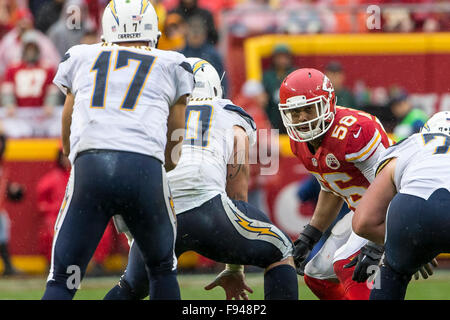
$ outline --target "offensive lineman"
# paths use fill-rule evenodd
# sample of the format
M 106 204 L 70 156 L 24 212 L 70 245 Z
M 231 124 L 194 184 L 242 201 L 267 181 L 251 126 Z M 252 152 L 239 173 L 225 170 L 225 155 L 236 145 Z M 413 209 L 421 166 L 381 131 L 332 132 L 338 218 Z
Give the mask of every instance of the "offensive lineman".
M 156 46 L 160 34 L 155 10 L 148 0 L 138 1 L 116 0 L 110 2 L 104 12 L 102 22 L 104 43 L 74 46 L 68 51 L 60 64 L 54 81 L 66 94 L 62 120 L 63 151 L 71 159 L 72 169 L 65 196 L 55 227 L 51 266 L 43 299 L 72 299 L 108 222 L 113 215 L 120 214 L 139 245 L 147 269 L 152 299 L 180 299 L 180 294 L 176 274 L 176 259 L 174 255 L 174 241 L 176 234 L 175 220 L 170 203 L 170 196 L 163 163 L 169 168 L 173 167 L 172 159 L 164 154 L 170 154 L 175 143 L 167 140 L 166 133 L 170 136 L 174 129 L 183 129 L 186 100 L 194 85 L 192 71 L 184 56 L 176 52 L 157 50 Z
M 364 112 L 337 106 L 332 82 L 321 72 L 315 69 L 304 68 L 294 71 L 285 78 L 281 85 L 279 110 L 291 141 L 291 148 L 310 173 L 314 175 L 321 185 L 321 189 L 315 211 L 312 218 L 295 242 L 294 257 L 298 273 L 304 276 L 305 284 L 321 299 L 346 300 L 360 299 L 365 300 L 369 299 L 370 290 L 365 283 L 359 283 L 352 280 L 354 267 L 344 268 L 360 251 L 361 247 L 369 246 L 369 251 L 372 243 L 366 245 L 367 240 L 356 235 L 351 228 L 351 219 L 358 202 L 374 177 L 373 168 L 379 155 L 391 142 L 377 118 Z M 344 200 L 352 211 L 336 223 L 324 245 L 314 257 L 305 265 L 305 260 L 324 232 L 336 218 Z
M 432 265 L 436 266 L 435 258 L 439 253 L 450 252 L 450 211 L 450 172 L 447 168 L 450 160 L 449 150 L 450 146 L 450 112 L 444 111 L 435 114 L 426 122 L 420 133 L 415 134 L 386 150 L 380 157 L 376 167 L 376 177 L 359 203 L 353 218 L 353 228 L 356 233 L 372 241 L 385 246 L 385 253 L 380 266 L 379 285 L 373 287 L 370 297 L 371 300 L 390 299 L 404 299 L 411 276 L 426 265 L 430 270 Z
M 244 289 L 253 292 L 245 283 L 241 265 L 254 265 L 265 268 L 264 279 L 265 299 L 298 299 L 298 283 L 292 255 L 293 246 L 290 238 L 272 224 L 264 213 L 247 203 L 248 179 L 248 159 L 249 147 L 256 141 L 256 128 L 253 119 L 241 108 L 234 105 L 230 100 L 222 99 L 222 90 L 219 76 L 214 68 L 205 60 L 189 58 L 195 76 L 195 87 L 186 110 L 186 131 L 180 160 L 175 169 L 168 173 L 168 177 L 177 216 L 177 236 L 175 250 L 177 256 L 190 249 L 218 262 L 230 264 L 206 289 L 210 289 L 218 285 L 225 289 L 227 299 L 249 299 Z M 106 295 L 105 299 L 142 299 L 148 295 L 148 281 L 138 245 L 133 241 L 130 249 L 128 265 L 118 284 Z

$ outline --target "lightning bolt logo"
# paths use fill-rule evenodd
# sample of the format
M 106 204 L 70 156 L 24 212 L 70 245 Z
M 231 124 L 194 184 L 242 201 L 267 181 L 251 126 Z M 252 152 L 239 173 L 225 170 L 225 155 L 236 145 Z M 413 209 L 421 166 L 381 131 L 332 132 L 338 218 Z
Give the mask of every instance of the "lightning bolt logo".
M 233 210 L 233 212 L 237 219 L 236 221 L 242 228 L 246 230 L 254 233 L 258 233 L 258 235 L 267 235 L 272 236 L 284 242 L 277 234 L 272 231 L 271 232 L 271 227 L 251 226 L 252 222 L 249 221 L 240 216 Z
M 149 5 L 150 4 L 148 0 L 141 0 L 141 9 L 140 14 L 142 15 L 147 9 Z
M 195 75 L 197 71 L 205 65 L 210 64 L 205 60 L 200 60 L 198 61 L 194 64 L 192 69 L 194 74 Z
M 113 15 L 117 23 L 118 24 L 119 24 L 119 20 L 116 9 L 115 2 L 114 0 L 110 1 L 109 5 L 111 12 Z

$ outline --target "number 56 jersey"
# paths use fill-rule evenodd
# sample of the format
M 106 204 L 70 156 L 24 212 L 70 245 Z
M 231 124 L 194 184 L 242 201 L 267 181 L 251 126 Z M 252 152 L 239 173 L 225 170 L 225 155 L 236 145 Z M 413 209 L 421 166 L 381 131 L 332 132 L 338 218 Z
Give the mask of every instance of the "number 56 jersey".
M 382 125 L 376 117 L 364 112 L 348 108 L 336 107 L 336 112 L 334 122 L 330 128 L 324 135 L 320 146 L 314 155 L 306 142 L 296 142 L 291 140 L 291 148 L 293 152 L 301 161 L 309 172 L 314 175 L 321 185 L 322 189 L 333 193 L 341 197 L 348 205 L 351 210 L 355 210 L 358 202 L 374 178 L 374 169 L 378 157 L 391 143 Z
M 147 47 L 127 47 L 105 43 L 89 45 L 77 45 L 68 50 L 59 66 L 54 82 L 65 94 L 68 90 L 75 95 L 75 100 L 71 126 L 70 143 L 71 148 L 69 159 L 73 162 L 78 152 L 89 149 L 102 149 L 135 152 L 152 156 L 164 162 L 164 152 L 166 144 L 167 122 L 170 107 L 182 96 L 192 92 L 194 84 L 193 74 L 190 66 L 183 55 L 172 51 L 165 51 Z

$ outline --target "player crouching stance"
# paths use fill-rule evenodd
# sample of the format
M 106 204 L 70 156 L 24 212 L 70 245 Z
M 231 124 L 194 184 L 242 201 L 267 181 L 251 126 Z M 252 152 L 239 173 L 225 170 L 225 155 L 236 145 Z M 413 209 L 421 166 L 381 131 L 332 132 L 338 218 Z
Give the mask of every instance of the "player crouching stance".
M 353 281 L 352 277 L 354 268 L 344 268 L 368 241 L 352 232 L 351 221 L 353 213 L 360 199 L 374 177 L 373 168 L 379 155 L 390 143 L 386 133 L 378 119 L 372 115 L 352 109 L 336 106 L 335 94 L 331 81 L 319 70 L 306 68 L 296 70 L 287 76 L 280 87 L 280 101 L 279 108 L 283 122 L 291 140 L 291 149 L 311 174 L 315 176 L 322 187 L 312 219 L 295 242 L 294 257 L 298 273 L 304 275 L 304 279 L 309 288 L 321 299 L 346 300 L 361 299 L 366 301 L 369 297 L 370 291 L 366 284 Z M 332 228 L 331 233 L 319 251 L 308 261 L 310 252 L 336 218 L 342 206 L 344 200 L 352 211 L 347 214 Z
M 380 273 L 376 280 L 370 296 L 370 300 L 391 299 L 404 299 L 411 276 L 420 269 L 423 276 L 425 271 L 432 275 L 432 267 L 436 265 L 435 257 L 442 252 L 450 252 L 450 172 L 447 168 L 450 160 L 449 148 L 450 144 L 450 112 L 444 111 L 436 114 L 428 120 L 420 132 L 388 148 L 381 156 L 376 166 L 376 177 L 361 200 L 353 218 L 353 227 L 356 233 L 379 244 L 384 244 L 385 250 L 380 267 Z
M 189 58 L 195 78 L 195 88 L 186 109 L 186 120 L 185 137 L 180 158 L 176 168 L 168 173 L 168 177 L 177 217 L 177 234 L 175 252 L 178 257 L 190 249 L 204 256 L 219 262 L 230 264 L 206 289 L 210 289 L 218 285 L 225 289 L 227 299 L 249 299 L 244 290 L 252 291 L 245 283 L 241 265 L 253 265 L 265 268 L 264 279 L 265 299 L 298 299 L 298 282 L 292 255 L 293 246 L 290 238 L 270 222 L 265 214 L 246 202 L 248 189 L 249 155 L 249 147 L 256 141 L 256 128 L 252 117 L 229 100 L 222 98 L 222 90 L 219 76 L 216 71 L 207 61 L 195 58 Z M 147 277 L 139 248 L 133 240 L 130 250 L 128 265 L 118 284 L 106 295 L 105 299 L 141 299 L 147 296 L 149 291 Z

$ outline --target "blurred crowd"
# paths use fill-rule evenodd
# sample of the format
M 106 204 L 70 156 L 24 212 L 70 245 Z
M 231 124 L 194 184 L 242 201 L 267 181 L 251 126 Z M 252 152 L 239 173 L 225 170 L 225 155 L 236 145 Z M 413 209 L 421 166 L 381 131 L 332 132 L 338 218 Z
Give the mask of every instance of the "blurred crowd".
M 158 48 L 178 51 L 189 57 L 200 57 L 210 62 L 222 77 L 225 96 L 229 97 L 229 86 L 223 54 L 219 50 L 220 36 L 229 35 L 239 38 L 257 34 L 275 33 L 368 32 L 366 25 L 368 5 L 381 6 L 381 31 L 394 32 L 433 31 L 444 31 L 450 29 L 450 10 L 446 1 L 418 0 L 220 0 L 213 1 L 201 0 L 153 0 L 159 19 L 159 27 L 162 33 Z M 65 99 L 52 83 L 55 71 L 61 58 L 71 46 L 82 43 L 87 44 L 100 42 L 102 12 L 109 0 L 0 0 L 0 116 L 5 130 L 10 137 L 59 136 L 60 107 Z M 277 105 L 277 89 L 282 78 L 294 68 L 287 48 L 275 48 L 271 69 L 266 71 L 262 84 L 267 97 L 263 107 L 272 126 L 282 130 Z M 328 71 L 338 78 L 332 82 L 340 89 L 340 101 L 347 105 L 357 107 L 373 103 L 367 99 L 377 100 L 378 104 L 389 95 L 385 92 L 370 92 L 359 82 L 352 91 L 341 87 L 342 71 Z M 334 64 L 331 69 L 340 68 Z M 247 95 L 243 86 L 242 94 Z

